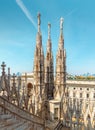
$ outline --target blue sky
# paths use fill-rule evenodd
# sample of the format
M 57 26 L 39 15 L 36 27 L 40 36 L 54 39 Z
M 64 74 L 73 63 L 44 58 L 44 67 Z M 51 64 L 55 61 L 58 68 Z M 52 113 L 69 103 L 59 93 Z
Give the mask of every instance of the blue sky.
M 21 72 L 32 72 L 33 68 L 34 53 L 36 41 L 36 37 L 37 31 L 35 26 L 37 26 L 37 13 L 40 12 L 41 14 L 41 28 L 43 43 L 44 53 L 46 52 L 47 32 L 47 25 L 49 21 L 51 24 L 51 35 L 53 52 L 54 58 L 54 62 L 56 62 L 56 54 L 58 46 L 59 32 L 60 17 L 64 17 L 64 39 L 67 56 L 67 72 L 73 74 L 80 74 L 89 72 L 90 73 L 95 73 L 95 0 L 47 0 L 43 0 L 45 1 L 39 0 L 0 0 L 0 64 L 4 61 L 6 62 L 7 66 L 7 67 L 11 67 L 11 73 L 16 72 L 14 73 Z

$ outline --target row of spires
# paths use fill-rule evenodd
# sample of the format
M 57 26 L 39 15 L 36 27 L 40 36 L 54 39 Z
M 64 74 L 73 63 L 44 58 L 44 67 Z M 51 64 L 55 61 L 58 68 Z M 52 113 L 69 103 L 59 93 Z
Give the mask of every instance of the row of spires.
M 0 77 L 0 97 L 2 97 L 9 101 L 10 102 L 21 108 L 30 112 L 33 112 L 34 115 L 34 105 L 33 107 L 34 103 L 34 101 L 33 103 L 31 97 L 30 99 L 31 93 L 31 91 L 29 91 L 29 86 L 28 88 L 26 83 L 27 81 L 24 82 L 21 77 L 21 76 L 14 75 L 16 74 L 14 72 L 12 76 L 10 73 L 10 68 L 8 68 L 8 75 L 5 71 L 6 64 L 4 63 L 6 62 L 2 62 L 1 66 L 2 70 L 2 75 Z M 26 76 L 25 78 L 27 78 Z
M 59 91 L 64 90 L 65 78 L 66 64 L 65 66 L 66 60 L 65 61 L 66 57 L 66 54 L 64 49 L 64 45 L 63 30 L 63 21 L 64 21 L 62 17 L 60 20 L 60 33 L 58 49 L 56 59 L 56 78 L 55 76 L 56 81 L 56 85 L 55 87 L 54 80 L 54 74 L 53 57 L 52 51 L 51 34 L 51 25 L 49 22 L 48 27 L 48 36 L 47 47 L 46 58 L 44 58 L 44 56 L 42 44 L 42 38 L 40 26 L 41 24 L 41 18 L 40 18 L 41 16 L 39 12 L 37 17 L 38 19 L 38 29 L 36 41 L 36 47 L 34 59 L 34 77 L 35 85 L 38 91 L 40 87 L 40 92 L 36 92 L 39 93 L 41 95 L 43 95 L 43 91 L 44 93 L 46 89 L 47 97 L 48 99 L 50 93 L 50 97 L 54 97 L 54 91 L 56 88 L 56 86 L 60 86 L 59 90 L 61 88 L 63 88 Z

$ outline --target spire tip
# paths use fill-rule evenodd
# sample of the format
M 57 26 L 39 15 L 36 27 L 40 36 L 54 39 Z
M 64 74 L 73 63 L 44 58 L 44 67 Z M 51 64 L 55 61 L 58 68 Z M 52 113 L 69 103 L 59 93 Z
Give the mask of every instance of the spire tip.
M 40 19 L 41 15 L 38 11 L 37 19 L 38 17 L 38 32 L 40 32 L 40 28 L 41 20 Z
M 48 23 L 48 39 L 50 39 L 51 31 L 51 25 L 52 24 Z

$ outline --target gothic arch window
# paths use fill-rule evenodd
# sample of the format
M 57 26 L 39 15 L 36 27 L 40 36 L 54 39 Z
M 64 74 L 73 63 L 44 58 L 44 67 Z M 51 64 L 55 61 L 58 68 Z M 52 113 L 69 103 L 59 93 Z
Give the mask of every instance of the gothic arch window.
M 76 95 L 74 91 L 73 96 L 74 98 Z
M 90 119 L 90 115 L 88 114 L 87 118 Z
M 49 53 L 47 53 L 47 60 L 49 60 Z
M 89 93 L 87 93 L 87 98 L 89 98 Z
M 32 83 L 28 83 L 27 86 L 27 87 L 32 89 L 33 87 Z
M 33 87 L 32 83 L 28 83 L 27 86 L 27 94 L 30 98 L 31 89 L 32 91 Z
M 54 108 L 54 119 L 58 119 L 58 110 L 59 112 L 58 108 Z
M 88 108 L 88 104 L 86 104 L 86 108 Z
M 36 70 L 38 70 L 38 63 L 36 66 Z
M 95 93 L 93 93 L 93 98 L 95 98 Z
M 80 93 L 80 98 L 82 98 L 82 93 Z

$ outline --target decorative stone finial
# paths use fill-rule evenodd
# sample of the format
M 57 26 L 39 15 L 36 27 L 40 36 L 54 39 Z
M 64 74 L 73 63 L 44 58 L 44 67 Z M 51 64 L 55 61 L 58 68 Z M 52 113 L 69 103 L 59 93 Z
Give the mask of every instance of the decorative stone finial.
M 52 24 L 48 23 L 48 39 L 51 39 L 50 35 L 51 37 L 51 25 Z
M 5 62 L 2 62 L 2 66 L 1 64 L 2 70 L 2 75 L 6 74 L 5 73 L 5 69 L 6 65 Z
M 41 20 L 40 21 L 41 14 L 39 12 L 37 16 L 38 20 L 38 32 L 40 32 L 40 28 Z
M 63 29 L 63 24 L 64 20 L 61 16 L 60 21 L 60 31 L 62 35 Z
M 15 83 L 16 85 L 15 80 L 16 76 L 14 72 L 12 77 L 13 79 L 13 87 L 15 87 Z
M 6 67 L 5 62 L 2 62 L 2 63 L 1 67 L 4 68 L 2 67 Z
M 10 68 L 8 68 L 8 75 L 10 75 Z

